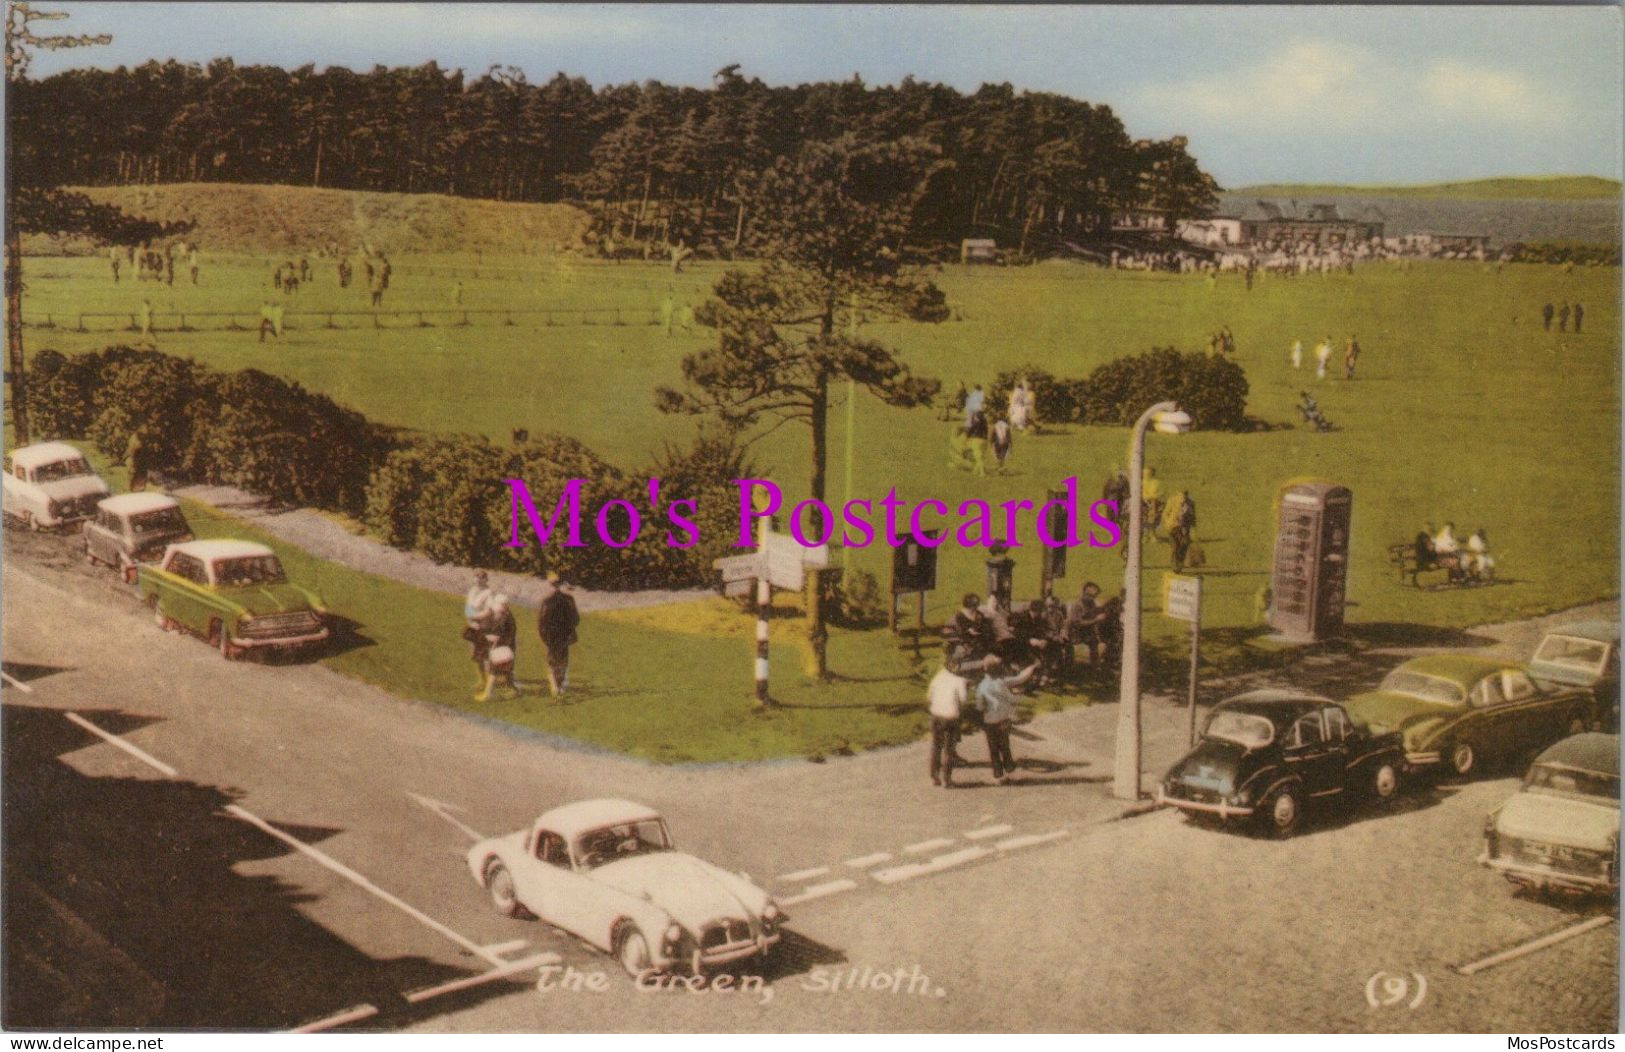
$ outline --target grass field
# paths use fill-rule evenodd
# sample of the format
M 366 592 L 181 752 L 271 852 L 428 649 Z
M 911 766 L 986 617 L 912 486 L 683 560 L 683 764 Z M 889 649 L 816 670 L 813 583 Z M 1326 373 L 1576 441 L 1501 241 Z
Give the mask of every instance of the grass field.
M 957 318 L 937 326 L 874 323 L 868 330 L 897 344 L 916 371 L 969 384 L 1027 362 L 1073 377 L 1108 359 L 1164 343 L 1196 349 L 1217 326 L 1229 324 L 1251 383 L 1250 412 L 1272 425 L 1294 424 L 1297 390 L 1310 387 L 1338 431 L 1320 436 L 1289 425 L 1258 433 L 1153 437 L 1149 456 L 1168 487 L 1192 491 L 1209 565 L 1206 622 L 1216 647 L 1231 649 L 1255 631 L 1253 604 L 1273 547 L 1273 494 L 1286 479 L 1319 475 L 1355 491 L 1350 620 L 1373 625 L 1461 626 L 1560 608 L 1618 593 L 1619 419 L 1619 270 L 1453 264 L 1366 267 L 1353 276 L 1218 282 L 1051 264 L 1022 270 L 947 268 L 938 276 Z M 667 440 L 682 441 L 694 423 L 654 412 L 652 387 L 678 381 L 680 356 L 705 344 L 705 330 L 668 337 L 659 327 L 560 326 L 291 332 L 279 343 L 259 344 L 253 333 L 157 333 L 158 347 L 223 368 L 254 366 L 299 380 L 381 420 L 428 430 L 481 432 L 502 440 L 513 426 L 572 434 L 633 471 Z M 582 675 L 620 715 L 610 720 L 527 701 L 492 714 L 654 758 L 722 759 L 804 752 L 904 739 L 918 732 L 910 667 L 884 632 L 837 634 L 831 666 L 854 680 L 819 689 L 779 666 L 784 700 L 818 706 L 747 718 L 747 619 L 737 613 L 737 640 L 688 631 L 690 619 L 623 614 L 588 618 Z M 859 394 L 852 496 L 877 500 L 893 485 L 906 500 L 1035 499 L 1072 474 L 1092 498 L 1109 469 L 1124 462 L 1125 430 L 1068 426 L 1017 440 L 1008 475 L 978 479 L 946 468 L 947 428 L 930 410 L 895 411 Z M 721 268 L 701 265 L 673 279 L 666 267 L 638 264 L 543 267 L 485 257 L 480 277 L 445 277 L 468 257 L 402 257 L 386 306 L 446 306 L 451 280 L 463 280 L 466 305 L 655 307 L 666 294 L 697 302 Z M 467 661 L 423 653 L 426 634 L 455 639 L 456 601 L 434 596 L 396 599 L 391 584 L 372 583 L 382 597 L 330 596 L 335 609 L 369 610 L 363 632 L 379 643 L 332 659 L 338 668 L 426 699 L 456 704 Z M 203 288 L 110 284 L 103 260 L 29 259 L 27 313 L 134 308 L 145 294 L 157 309 L 254 309 L 268 290 L 269 261 L 205 259 Z M 1503 580 L 1492 588 L 1424 592 L 1400 584 L 1384 549 L 1446 519 L 1464 533 L 1486 527 Z M 1354 382 L 1290 370 L 1286 348 L 1330 335 L 1339 348 L 1353 331 L 1365 350 Z M 784 427 L 757 446 L 756 457 L 792 496 L 806 487 L 806 431 Z M 982 589 L 981 554 L 946 548 L 928 619 L 945 620 L 962 591 Z M 1116 588 L 1118 554 L 1075 549 L 1061 591 L 1069 599 L 1086 577 Z M 290 310 L 361 308 L 364 295 L 322 276 Z M 1562 299 L 1587 305 L 1585 335 L 1541 331 L 1539 306 Z M 106 334 L 28 330 L 30 350 L 86 351 L 112 342 Z M 831 497 L 843 500 L 844 407 L 832 412 Z M 1017 598 L 1037 593 L 1037 558 L 1017 550 Z M 710 714 L 740 721 L 745 733 L 712 739 L 693 724 Z M 1146 626 L 1150 643 L 1177 652 L 1177 628 L 1153 615 Z M 853 564 L 886 580 L 887 552 L 853 552 Z M 1148 582 L 1167 566 L 1167 547 L 1152 546 Z

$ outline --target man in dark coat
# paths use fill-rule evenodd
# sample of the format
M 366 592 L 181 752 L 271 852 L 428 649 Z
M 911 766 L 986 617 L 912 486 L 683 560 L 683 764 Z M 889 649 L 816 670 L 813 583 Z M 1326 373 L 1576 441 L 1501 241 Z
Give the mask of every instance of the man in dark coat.
M 580 618 L 573 596 L 566 590 L 565 584 L 555 571 L 547 576 L 552 589 L 542 603 L 538 619 L 538 633 L 546 649 L 550 689 L 556 698 L 567 690 L 567 677 L 569 658 L 569 647 L 577 642 L 577 629 Z
M 1555 311 L 1554 305 L 1549 302 L 1542 307 L 1542 315 L 1545 331 L 1550 330 Z

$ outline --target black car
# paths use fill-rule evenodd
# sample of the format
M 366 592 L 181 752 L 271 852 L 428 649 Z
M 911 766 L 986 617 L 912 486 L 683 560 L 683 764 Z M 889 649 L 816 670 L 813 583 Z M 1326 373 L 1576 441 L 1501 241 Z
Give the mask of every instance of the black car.
M 1375 735 L 1352 721 L 1341 706 L 1323 697 L 1281 690 L 1259 690 L 1231 697 L 1214 708 L 1195 747 L 1169 771 L 1157 793 L 1158 802 L 1198 816 L 1258 821 L 1264 829 L 1282 837 L 1297 829 L 1305 805 L 1309 800 L 1361 795 L 1385 801 L 1396 795 L 1405 755 L 1397 733 Z

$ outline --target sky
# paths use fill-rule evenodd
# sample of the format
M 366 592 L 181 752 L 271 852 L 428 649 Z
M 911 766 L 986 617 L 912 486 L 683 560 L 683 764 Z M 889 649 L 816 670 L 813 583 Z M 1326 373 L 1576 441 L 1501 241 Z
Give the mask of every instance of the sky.
M 1620 178 L 1625 103 L 1625 29 L 1617 6 L 1469 7 L 1276 7 L 788 5 L 73 3 L 43 5 L 71 13 L 69 21 L 43 24 L 49 31 L 112 33 L 112 45 L 40 54 L 31 71 L 36 77 L 74 66 L 112 67 L 168 58 L 200 63 L 226 55 L 243 64 L 374 66 L 436 62 L 477 75 L 494 64 L 518 65 L 534 83 L 560 70 L 599 85 L 652 79 L 675 85 L 706 86 L 715 70 L 739 62 L 743 73 L 777 85 L 860 76 L 870 84 L 896 83 L 907 75 L 972 91 L 985 81 L 1060 93 L 1111 106 L 1136 139 L 1187 135 L 1193 155 L 1226 187 L 1263 182 L 1411 183 L 1511 175 L 1586 174 Z

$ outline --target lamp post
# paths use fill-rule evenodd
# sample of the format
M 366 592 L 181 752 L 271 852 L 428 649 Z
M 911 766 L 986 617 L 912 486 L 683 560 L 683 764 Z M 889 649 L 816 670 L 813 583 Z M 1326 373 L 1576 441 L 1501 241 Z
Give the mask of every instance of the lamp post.
M 1116 739 L 1113 797 L 1123 800 L 1138 800 L 1140 792 L 1141 758 L 1140 679 L 1141 594 L 1144 442 L 1147 429 L 1153 427 L 1160 433 L 1180 434 L 1191 430 L 1191 418 L 1172 401 L 1153 405 L 1136 421 L 1131 434 L 1129 477 L 1130 488 L 1129 531 L 1124 579 L 1119 717 Z

